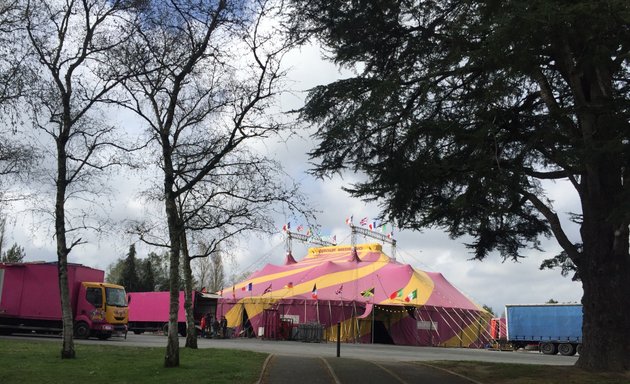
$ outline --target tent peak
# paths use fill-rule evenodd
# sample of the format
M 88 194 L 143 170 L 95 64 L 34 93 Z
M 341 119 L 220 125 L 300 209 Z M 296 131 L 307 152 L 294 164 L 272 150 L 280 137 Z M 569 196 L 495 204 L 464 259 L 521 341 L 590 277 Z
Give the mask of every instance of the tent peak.
M 352 247 L 351 254 L 351 258 L 347 261 L 354 262 L 359 262 L 361 261 L 358 256 L 358 253 L 356 247 Z
M 286 257 L 285 260 L 284 265 L 287 265 L 296 264 L 297 262 L 294 258 L 290 250 L 286 253 Z

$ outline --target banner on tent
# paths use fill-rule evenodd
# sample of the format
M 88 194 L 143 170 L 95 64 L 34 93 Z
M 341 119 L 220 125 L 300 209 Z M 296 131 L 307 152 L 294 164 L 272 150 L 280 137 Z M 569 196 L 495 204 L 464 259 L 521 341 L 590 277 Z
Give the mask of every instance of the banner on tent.
M 425 330 L 438 331 L 437 326 L 439 325 L 435 322 L 431 321 L 424 321 L 420 320 L 418 321 L 417 322 L 417 329 L 420 330 Z
M 279 318 L 284 321 L 289 321 L 293 324 L 297 324 L 300 323 L 300 316 L 298 315 L 290 315 L 287 314 L 279 316 L 281 317 Z

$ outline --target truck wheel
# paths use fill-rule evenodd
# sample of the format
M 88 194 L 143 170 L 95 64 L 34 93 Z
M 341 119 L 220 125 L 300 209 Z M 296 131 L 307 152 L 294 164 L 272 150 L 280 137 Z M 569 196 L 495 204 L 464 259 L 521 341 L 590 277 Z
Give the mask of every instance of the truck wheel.
M 542 353 L 548 355 L 554 355 L 558 353 L 558 349 L 556 344 L 549 342 L 545 342 L 547 343 L 542 343 L 540 346 Z
M 576 353 L 574 345 L 569 343 L 563 343 L 559 344 L 558 349 L 559 353 L 564 356 L 572 356 Z
M 80 322 L 75 325 L 74 332 L 75 337 L 79 339 L 85 339 L 89 338 L 90 332 L 89 326 L 84 322 Z
M 582 353 L 582 345 L 581 343 L 577 345 L 576 352 L 581 355 Z
M 162 331 L 165 336 L 169 335 L 168 334 L 168 327 L 169 329 L 168 323 L 165 323 L 162 328 Z

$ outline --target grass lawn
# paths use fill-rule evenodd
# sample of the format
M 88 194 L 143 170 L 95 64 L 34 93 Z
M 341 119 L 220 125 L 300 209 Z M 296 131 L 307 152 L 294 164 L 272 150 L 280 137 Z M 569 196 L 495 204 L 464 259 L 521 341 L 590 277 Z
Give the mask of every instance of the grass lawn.
M 450 362 L 444 361 L 427 363 L 430 365 L 450 370 L 485 384 L 605 384 L 630 384 L 630 372 L 616 374 L 610 373 L 591 373 L 583 371 L 571 366 L 558 366 L 492 363 L 464 361 Z
M 257 381 L 267 354 L 236 350 L 204 349 L 192 350 L 180 347 L 180 367 L 167 369 L 163 367 L 165 348 L 149 348 L 75 344 L 77 358 L 63 361 L 60 357 L 61 342 L 0 340 L 0 384 L 36 383 L 93 384 L 104 383 L 108 384 L 177 383 L 195 384 L 210 383 L 243 383 L 250 384 Z

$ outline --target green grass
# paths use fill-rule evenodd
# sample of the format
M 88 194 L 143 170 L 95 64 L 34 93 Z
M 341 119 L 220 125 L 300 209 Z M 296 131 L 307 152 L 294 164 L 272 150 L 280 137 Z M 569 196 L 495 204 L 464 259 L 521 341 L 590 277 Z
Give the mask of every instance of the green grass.
M 237 350 L 205 349 L 195 350 L 180 348 L 180 366 L 176 368 L 163 368 L 165 348 L 149 348 L 75 344 L 76 359 L 60 359 L 61 342 L 0 340 L 0 384 L 11 384 L 35 382 L 39 384 L 49 383 L 80 384 L 88 383 L 92 384 L 105 383 L 109 384 L 176 383 L 196 384 L 209 383 L 244 383 L 251 384 L 257 381 L 267 354 Z
M 494 363 L 463 361 L 440 361 L 427 364 L 450 370 L 485 384 L 600 384 L 630 384 L 630 372 L 622 373 L 590 373 L 571 366 L 558 366 L 538 365 Z

